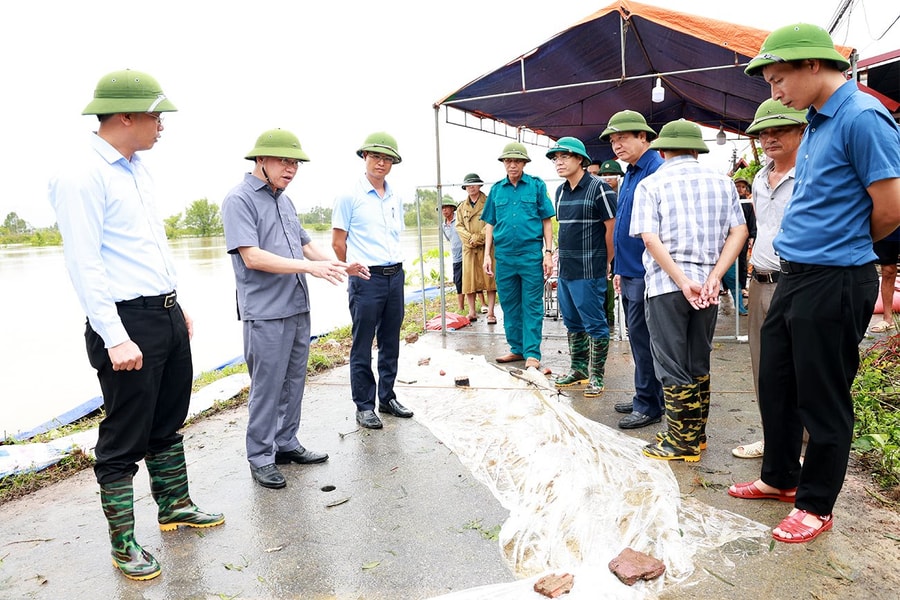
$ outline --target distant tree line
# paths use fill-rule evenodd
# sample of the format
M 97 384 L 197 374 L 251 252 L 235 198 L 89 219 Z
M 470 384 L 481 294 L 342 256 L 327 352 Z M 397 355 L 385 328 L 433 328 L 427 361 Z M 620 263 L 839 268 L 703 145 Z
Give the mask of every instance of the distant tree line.
M 183 213 L 178 213 L 164 219 L 165 230 L 167 238 L 192 237 L 211 237 L 223 235 L 224 231 L 219 206 L 204 199 L 195 200 Z M 10 212 L 0 226 L 0 245 L 19 244 L 39 246 L 62 245 L 62 239 L 57 225 L 45 228 L 34 228 L 14 212 Z M 417 196 L 419 207 L 418 221 L 416 211 L 416 203 L 408 203 L 404 205 L 404 222 L 407 227 L 416 227 L 419 223 L 424 227 L 436 227 L 440 221 L 440 207 L 436 190 L 418 189 Z M 298 214 L 299 220 L 305 228 L 317 231 L 326 231 L 331 228 L 332 208 L 313 206 L 310 211 Z M 445 195 L 446 200 L 451 198 Z
M 203 198 L 192 203 L 183 214 L 179 213 L 164 219 L 166 234 L 167 238 L 192 237 L 213 237 L 223 235 L 224 231 L 219 206 Z
M 36 246 L 48 246 L 61 244 L 61 235 L 56 224 L 47 228 L 36 228 L 32 226 L 14 212 L 10 212 L 0 226 L 0 245 L 7 245 L 16 244 Z

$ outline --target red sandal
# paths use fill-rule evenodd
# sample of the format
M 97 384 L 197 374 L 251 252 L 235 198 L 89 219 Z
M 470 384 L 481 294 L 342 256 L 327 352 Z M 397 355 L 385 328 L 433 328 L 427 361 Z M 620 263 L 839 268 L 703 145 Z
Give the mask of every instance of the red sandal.
M 802 543 L 814 540 L 820 534 L 831 529 L 833 525 L 833 514 L 819 516 L 804 510 L 798 510 L 784 519 L 783 519 L 777 528 L 793 537 L 788 538 L 773 531 L 772 536 L 775 540 L 786 543 Z M 817 529 L 803 523 L 803 520 L 807 514 L 819 520 L 821 525 Z
M 785 502 L 793 503 L 796 498 L 796 488 L 782 490 L 772 493 L 763 492 L 756 486 L 755 482 L 746 482 L 742 483 L 734 483 L 728 490 L 728 494 L 733 497 L 744 499 L 773 499 Z

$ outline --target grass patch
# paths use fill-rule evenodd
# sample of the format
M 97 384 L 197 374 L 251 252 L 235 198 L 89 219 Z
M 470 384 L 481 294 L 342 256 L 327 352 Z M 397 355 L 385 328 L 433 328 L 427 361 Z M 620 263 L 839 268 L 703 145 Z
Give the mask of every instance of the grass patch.
M 95 460 L 85 453 L 78 451 L 65 457 L 59 462 L 41 471 L 6 477 L 0 480 L 0 505 L 12 500 L 23 497 L 39 489 L 46 487 L 93 466 Z
M 192 385 L 192 392 L 196 392 L 213 382 L 224 378 L 234 374 L 247 373 L 248 371 L 246 363 L 243 362 L 225 367 L 221 369 L 204 372 L 196 377 Z
M 900 335 L 894 334 L 862 351 L 859 371 L 851 389 L 854 406 L 855 420 L 853 449 L 858 453 L 859 465 L 870 472 L 874 481 L 885 495 L 894 502 L 900 501 Z

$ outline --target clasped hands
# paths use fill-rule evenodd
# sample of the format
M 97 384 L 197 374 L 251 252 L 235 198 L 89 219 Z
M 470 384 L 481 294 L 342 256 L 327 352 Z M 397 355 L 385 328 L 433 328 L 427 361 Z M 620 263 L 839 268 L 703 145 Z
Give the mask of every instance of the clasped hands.
M 719 301 L 720 284 L 719 279 L 708 279 L 704 284 L 691 280 L 686 281 L 681 287 L 682 293 L 694 310 L 700 310 L 714 305 L 718 305 Z

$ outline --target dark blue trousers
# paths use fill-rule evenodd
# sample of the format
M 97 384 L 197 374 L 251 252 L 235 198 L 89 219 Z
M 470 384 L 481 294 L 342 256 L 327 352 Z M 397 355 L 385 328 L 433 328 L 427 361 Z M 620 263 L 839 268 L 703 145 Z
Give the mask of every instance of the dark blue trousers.
M 639 278 L 620 277 L 620 288 L 632 355 L 635 364 L 634 373 L 635 394 L 633 398 L 633 411 L 654 417 L 664 413 L 664 405 L 662 387 L 655 374 L 648 327 L 646 322 L 644 298 L 645 284 L 643 277 Z
M 372 272 L 369 281 L 354 276 L 349 278 L 349 306 L 352 322 L 352 345 L 350 355 L 350 378 L 352 398 L 359 411 L 374 410 L 376 397 L 376 382 L 372 368 L 372 342 L 377 340 L 378 354 L 378 373 L 377 396 L 380 403 L 385 403 L 396 397 L 393 389 L 397 374 L 400 343 L 400 332 L 405 312 L 404 295 L 404 272 L 401 268 L 397 273 L 386 275 Z

